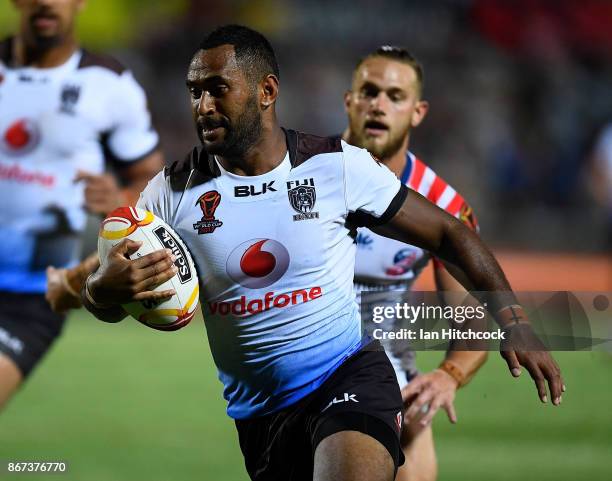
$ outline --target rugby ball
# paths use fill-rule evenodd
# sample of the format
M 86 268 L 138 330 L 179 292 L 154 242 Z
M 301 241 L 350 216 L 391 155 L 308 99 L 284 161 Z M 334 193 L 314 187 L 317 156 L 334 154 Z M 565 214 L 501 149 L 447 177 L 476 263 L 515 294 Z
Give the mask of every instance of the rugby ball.
M 151 328 L 166 331 L 178 330 L 188 324 L 194 316 L 198 304 L 199 292 L 198 276 L 191 255 L 182 241 L 170 226 L 147 210 L 130 207 L 120 207 L 111 212 L 102 222 L 98 239 L 98 251 L 101 264 L 105 264 L 111 248 L 126 238 L 142 243 L 141 247 L 129 258 L 133 260 L 161 249 L 171 249 L 176 258 L 175 262 L 178 272 L 174 277 L 154 289 L 158 291 L 173 289 L 177 293 L 171 298 L 160 303 L 148 300 L 124 304 L 123 308 L 135 319 Z

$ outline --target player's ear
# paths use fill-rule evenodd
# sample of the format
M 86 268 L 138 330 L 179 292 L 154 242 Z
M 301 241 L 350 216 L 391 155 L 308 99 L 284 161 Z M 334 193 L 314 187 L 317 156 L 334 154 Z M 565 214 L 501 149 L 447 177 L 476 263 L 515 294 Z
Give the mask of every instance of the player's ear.
M 352 91 L 348 90 L 344 93 L 344 100 L 345 112 L 347 112 L 348 113 L 350 109 L 352 98 Z
M 411 127 L 417 127 L 423 120 L 427 114 L 429 107 L 429 103 L 424 100 L 419 100 L 416 104 L 415 108 L 412 114 L 411 123 Z
M 85 0 L 77 0 L 77 4 L 76 6 L 77 12 L 79 12 L 83 10 L 86 5 L 87 1 Z
M 274 104 L 278 96 L 279 90 L 279 83 L 278 79 L 275 75 L 269 74 L 261 81 L 260 85 L 261 99 L 260 101 L 261 105 L 264 110 Z

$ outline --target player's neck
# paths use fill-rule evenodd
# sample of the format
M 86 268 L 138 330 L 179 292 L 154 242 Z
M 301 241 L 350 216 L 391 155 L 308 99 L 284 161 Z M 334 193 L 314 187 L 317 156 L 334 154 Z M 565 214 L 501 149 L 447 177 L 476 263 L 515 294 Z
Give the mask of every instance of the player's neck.
M 379 160 L 388 167 L 396 176 L 401 177 L 406 165 L 406 155 L 408 151 L 409 139 L 409 135 L 402 144 L 400 148 L 392 155 L 388 157 Z
M 396 176 L 400 177 L 404 170 L 406 163 L 406 156 L 408 149 L 410 138 L 410 132 L 408 132 L 399 149 L 395 153 L 388 157 L 384 158 L 379 158 L 378 160 L 387 166 Z M 357 142 L 354 141 L 349 127 L 347 127 L 342 135 L 343 140 L 350 144 L 359 146 Z
M 259 141 L 248 150 L 245 154 L 240 157 L 229 157 L 215 156 L 225 170 L 236 175 L 249 176 L 261 175 L 271 171 L 281 163 L 285 157 L 287 152 L 287 147 L 285 135 L 283 131 L 277 123 L 268 130 L 264 126 L 264 130 Z
M 63 65 L 74 53 L 79 48 L 74 35 L 69 35 L 59 44 L 49 47 L 43 47 L 32 44 L 27 44 L 21 36 L 16 36 L 14 44 L 14 56 L 18 65 L 40 68 L 53 68 Z

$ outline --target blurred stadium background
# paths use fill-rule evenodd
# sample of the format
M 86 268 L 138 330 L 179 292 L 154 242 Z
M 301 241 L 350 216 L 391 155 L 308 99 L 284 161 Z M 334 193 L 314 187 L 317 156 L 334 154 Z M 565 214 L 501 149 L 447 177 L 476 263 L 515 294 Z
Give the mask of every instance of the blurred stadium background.
M 612 123 L 612 2 L 603 0 L 545 0 L 329 1 L 90 0 L 78 24 L 83 46 L 111 53 L 128 65 L 148 92 L 151 107 L 168 161 L 182 156 L 197 140 L 190 118 L 184 77 L 189 58 L 205 32 L 222 23 L 244 23 L 266 33 L 277 51 L 281 70 L 280 116 L 284 125 L 319 134 L 339 133 L 346 125 L 341 96 L 349 84 L 351 69 L 361 55 L 384 43 L 408 46 L 423 62 L 426 73 L 425 97 L 432 103 L 427 121 L 412 135 L 412 149 L 469 198 L 479 218 L 484 239 L 496 250 L 516 290 L 551 290 L 612 291 L 612 130 L 605 131 Z M 158 333 L 129 321 L 116 326 L 103 325 L 81 311 L 72 315 L 63 338 L 0 419 L 0 459 L 66 459 L 70 464 L 67 480 L 91 480 L 246 479 L 232 422 L 224 415 L 224 404 L 200 317 L 179 333 Z M 466 480 L 608 480 L 612 475 L 612 387 L 608 354 L 583 352 L 558 354 L 569 390 L 560 409 L 540 405 L 529 379 L 513 380 L 495 352 L 471 386 L 457 396 L 460 424 L 452 427 L 441 414 L 436 421 L 441 479 Z M 14 31 L 16 19 L 10 1 L 0 2 L 0 37 Z M 439 353 L 418 354 L 421 369 L 432 368 L 439 360 Z M 419 287 L 431 288 L 431 276 L 426 272 Z

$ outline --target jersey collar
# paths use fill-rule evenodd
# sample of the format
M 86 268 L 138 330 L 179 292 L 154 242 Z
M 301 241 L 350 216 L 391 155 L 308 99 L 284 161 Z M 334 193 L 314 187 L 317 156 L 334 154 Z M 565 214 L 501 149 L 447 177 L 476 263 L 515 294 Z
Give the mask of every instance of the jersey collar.
M 407 185 L 410 175 L 412 171 L 413 163 L 413 155 L 411 152 L 407 151 L 406 156 L 406 162 L 400 178 L 402 183 L 403 184 Z

